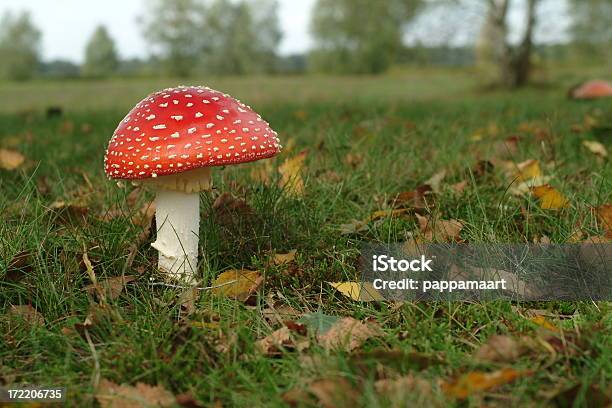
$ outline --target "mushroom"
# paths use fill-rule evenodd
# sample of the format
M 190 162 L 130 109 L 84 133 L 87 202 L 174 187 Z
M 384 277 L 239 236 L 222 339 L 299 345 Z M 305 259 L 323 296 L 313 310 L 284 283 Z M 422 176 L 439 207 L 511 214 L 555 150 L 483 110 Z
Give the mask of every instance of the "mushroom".
M 574 99 L 579 99 L 583 100 L 588 99 L 597 99 L 601 98 L 612 97 L 612 83 L 606 81 L 600 80 L 591 80 L 574 87 L 570 91 L 570 97 Z
M 199 232 L 199 193 L 212 187 L 211 173 L 212 167 L 250 162 L 271 157 L 279 153 L 281 148 L 277 135 L 261 117 L 248 106 L 226 94 L 206 87 L 193 86 L 185 87 L 163 89 L 150 95 L 138 103 L 119 124 L 110 141 L 104 159 L 105 173 L 111 179 L 128 180 L 155 190 L 157 237 L 152 245 L 159 253 L 158 269 L 170 280 L 194 283 L 196 279 Z

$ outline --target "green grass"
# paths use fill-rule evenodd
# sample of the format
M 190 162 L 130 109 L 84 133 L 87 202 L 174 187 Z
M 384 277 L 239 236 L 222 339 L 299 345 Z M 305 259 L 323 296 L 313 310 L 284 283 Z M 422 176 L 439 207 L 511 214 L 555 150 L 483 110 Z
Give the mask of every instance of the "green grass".
M 104 178 L 102 160 L 108 139 L 128 108 L 149 91 L 177 83 L 168 80 L 28 84 L 4 86 L 0 92 L 0 147 L 18 150 L 28 158 L 19 171 L 0 171 L 0 383 L 31 383 L 69 386 L 68 406 L 92 406 L 91 379 L 95 362 L 86 338 L 73 328 L 84 321 L 94 302 L 85 289 L 90 282 L 80 256 L 86 248 L 98 279 L 126 274 L 140 275 L 105 311 L 100 311 L 89 332 L 99 360 L 101 377 L 120 383 L 160 383 L 176 394 L 190 390 L 202 402 L 220 401 L 224 406 L 283 406 L 282 393 L 316 378 L 340 375 L 361 388 L 361 406 L 389 406 L 372 388 L 381 373 L 391 376 L 411 373 L 434 384 L 432 400 L 445 401 L 437 382 L 473 370 L 487 371 L 506 366 L 533 372 L 501 388 L 471 397 L 463 406 L 487 403 L 518 406 L 551 405 L 553 392 L 578 387 L 576 406 L 589 406 L 594 387 L 605 390 L 611 380 L 610 303 L 564 302 L 513 305 L 509 302 L 372 304 L 352 302 L 330 288 L 324 281 L 355 280 L 360 245 L 365 242 L 400 243 L 418 226 L 414 217 L 384 219 L 358 235 L 340 235 L 338 226 L 381 209 L 392 194 L 413 189 L 440 170 L 447 169 L 446 185 L 469 179 L 465 193 L 459 197 L 446 188 L 437 196 L 436 217 L 461 219 L 465 226 L 460 236 L 467 242 L 530 242 L 544 235 L 562 244 L 579 228 L 585 236 L 602 234 L 591 208 L 612 201 L 612 172 L 608 161 L 599 161 L 581 145 L 582 139 L 599 140 L 610 148 L 610 133 L 572 132 L 588 115 L 602 122 L 612 121 L 610 102 L 578 103 L 568 101 L 560 87 L 527 90 L 516 93 L 474 91 L 474 78 L 466 74 L 435 73 L 422 77 L 415 74 L 373 78 L 299 78 L 213 79 L 210 85 L 231 93 L 252 104 L 278 132 L 285 145 L 294 145 L 273 161 L 273 168 L 303 149 L 309 149 L 304 174 L 305 196 L 294 199 L 276 186 L 276 172 L 267 186 L 250 177 L 254 164 L 229 167 L 214 172 L 215 192 L 202 194 L 201 242 L 207 263 L 200 266 L 207 286 L 222 271 L 234 268 L 257 269 L 267 277 L 255 303 L 247 305 L 201 292 L 194 314 L 187 318 L 179 300 L 180 290 L 146 285 L 157 261 L 149 239 L 140 243 L 132 264 L 126 267 L 131 247 L 142 228 L 132 223 L 126 198 L 133 187 L 120 187 Z M 320 311 L 330 315 L 377 319 L 385 334 L 364 344 L 364 351 L 400 349 L 437 362 L 421 364 L 355 356 L 344 352 L 329 353 L 315 345 L 302 353 L 287 351 L 275 359 L 257 353 L 253 343 L 280 326 L 261 316 L 268 302 L 287 305 L 303 313 Z M 477 161 L 493 157 L 494 142 L 515 134 L 521 135 L 518 151 L 510 160 L 538 159 L 553 185 L 571 200 L 571 208 L 559 211 L 541 210 L 532 199 L 508 194 L 508 180 L 499 167 L 482 179 L 473 178 L 468 171 Z M 539 338 L 541 329 L 526 318 L 530 309 L 547 309 L 551 323 L 580 339 L 555 353 L 530 353 L 509 364 L 478 363 L 470 355 L 494 333 Z M 214 213 L 211 203 L 223 191 L 244 199 L 255 211 L 232 223 Z M 10 305 L 31 304 L 44 317 L 45 325 L 32 327 L 9 317 Z M 296 264 L 289 269 L 267 265 L 270 252 L 285 252 L 297 248 Z M 50 105 L 66 106 L 64 117 L 47 119 L 41 110 Z M 116 203 L 126 214 L 107 222 L 98 218 Z M 17 276 L 8 266 L 20 252 L 30 255 Z M 518 129 L 527 122 L 539 124 L 541 137 Z M 364 157 L 355 167 L 344 160 L 349 153 Z M 75 207 L 56 211 L 51 205 L 61 199 Z M 305 367 L 305 355 L 322 360 L 313 367 Z M 218 321 L 218 328 L 199 324 L 210 320 Z M 138 198 L 143 203 L 153 199 L 149 192 Z M 472 140 L 475 133 L 485 134 L 481 141 Z

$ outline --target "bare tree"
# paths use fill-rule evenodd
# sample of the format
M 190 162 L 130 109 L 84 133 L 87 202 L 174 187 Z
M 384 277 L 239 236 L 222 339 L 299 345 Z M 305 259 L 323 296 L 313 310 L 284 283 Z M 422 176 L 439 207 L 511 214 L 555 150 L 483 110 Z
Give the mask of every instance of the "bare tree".
M 488 41 L 488 56 L 497 64 L 501 84 L 510 88 L 517 88 L 528 84 L 532 71 L 532 57 L 534 46 L 533 40 L 534 32 L 537 22 L 536 9 L 540 0 L 526 0 L 525 15 L 526 22 L 524 30 L 518 43 L 513 45 L 509 39 L 508 15 L 512 0 L 487 0 L 488 11 L 481 35 Z

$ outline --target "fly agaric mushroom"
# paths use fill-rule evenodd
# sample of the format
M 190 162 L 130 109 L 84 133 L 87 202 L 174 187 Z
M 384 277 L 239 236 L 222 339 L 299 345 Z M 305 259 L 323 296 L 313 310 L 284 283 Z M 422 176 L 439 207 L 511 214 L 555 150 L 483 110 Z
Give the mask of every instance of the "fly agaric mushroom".
M 189 283 L 195 282 L 197 265 L 199 230 L 199 192 L 212 188 L 211 167 L 243 163 L 271 157 L 277 154 L 281 148 L 277 135 L 262 118 L 249 107 L 228 95 L 206 87 L 179 87 L 165 89 L 150 95 L 138 103 L 119 124 L 110 141 L 104 161 L 106 175 L 112 179 L 129 180 L 150 188 L 156 192 L 156 213 L 157 239 L 152 245 L 159 253 L 159 268 L 168 278 Z
M 574 99 L 597 99 L 601 98 L 612 97 L 612 83 L 606 81 L 600 80 L 591 80 L 593 81 L 588 81 L 575 87 L 570 90 L 570 97 Z

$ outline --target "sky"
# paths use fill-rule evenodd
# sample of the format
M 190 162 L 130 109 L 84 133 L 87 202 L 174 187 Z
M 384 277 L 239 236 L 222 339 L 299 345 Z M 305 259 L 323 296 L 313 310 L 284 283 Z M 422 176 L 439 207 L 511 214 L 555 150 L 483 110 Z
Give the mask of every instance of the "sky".
M 82 62 L 86 42 L 97 25 L 104 24 L 116 41 L 119 52 L 122 57 L 141 57 L 149 55 L 150 51 L 141 35 L 141 28 L 136 20 L 146 8 L 147 0 L 0 0 L 0 12 L 29 10 L 34 22 L 43 34 L 42 47 L 44 60 L 65 59 L 77 62 Z M 315 0 L 279 0 L 279 16 L 283 37 L 280 47 L 281 54 L 299 53 L 308 50 L 311 44 L 308 28 L 311 10 Z
M 142 36 L 141 27 L 136 20 L 146 9 L 147 0 L 0 0 L 0 12 L 26 10 L 30 12 L 35 23 L 43 33 L 43 60 L 65 59 L 77 62 L 82 62 L 85 45 L 97 25 L 104 24 L 108 29 L 116 42 L 120 55 L 124 58 L 149 56 L 150 50 Z M 279 52 L 284 55 L 305 52 L 312 46 L 312 40 L 309 33 L 309 23 L 312 9 L 316 0 L 279 0 L 279 19 L 283 36 Z M 457 42 L 464 43 L 473 32 L 455 30 L 451 21 L 457 20 L 456 16 L 437 15 L 435 10 L 428 16 L 422 16 L 426 20 L 435 22 L 448 21 L 446 33 L 441 33 L 439 25 L 427 28 L 426 25 L 415 25 L 415 33 L 408 33 L 406 40 L 424 42 L 433 37 L 443 40 L 448 37 L 453 39 Z M 548 0 L 548 4 L 555 16 L 553 25 L 542 26 L 536 40 L 543 42 L 555 42 L 565 39 L 568 23 L 568 14 L 566 8 L 566 0 Z M 521 29 L 521 14 L 517 13 L 525 0 L 519 0 L 510 16 L 511 25 L 516 35 Z M 541 11 L 550 14 L 550 9 Z

